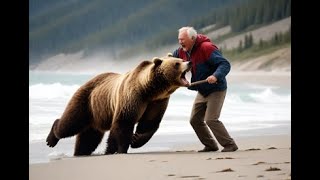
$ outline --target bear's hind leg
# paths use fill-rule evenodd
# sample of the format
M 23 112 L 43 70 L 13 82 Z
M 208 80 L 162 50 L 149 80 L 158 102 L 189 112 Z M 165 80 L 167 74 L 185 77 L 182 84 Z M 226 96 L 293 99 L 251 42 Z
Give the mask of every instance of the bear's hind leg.
M 55 136 L 54 131 L 55 127 L 56 127 L 59 120 L 58 118 L 53 124 L 50 132 L 48 136 L 47 137 L 46 141 L 48 146 L 51 147 L 53 147 L 58 143 L 59 139 Z
M 76 140 L 74 155 L 74 156 L 89 155 L 95 150 L 103 138 L 104 132 L 102 132 L 90 127 L 77 135 Z
M 80 119 L 75 119 L 74 121 L 62 119 L 56 119 L 53 124 L 49 134 L 48 135 L 46 141 L 48 146 L 50 147 L 54 147 L 58 142 L 61 138 L 71 137 L 72 136 L 77 134 L 82 131 L 85 127 L 89 125 L 89 121 L 84 119 L 85 118 L 82 119 L 78 118 Z
M 92 116 L 89 110 L 88 105 L 88 98 L 90 91 L 86 91 L 81 88 L 73 95 L 73 96 L 71 100 L 69 102 L 63 114 L 60 119 L 55 120 L 55 121 L 52 126 L 51 130 L 47 137 L 46 142 L 49 147 L 53 147 L 58 143 L 59 139 L 60 139 L 73 136 L 81 132 L 87 127 L 89 126 L 92 120 Z

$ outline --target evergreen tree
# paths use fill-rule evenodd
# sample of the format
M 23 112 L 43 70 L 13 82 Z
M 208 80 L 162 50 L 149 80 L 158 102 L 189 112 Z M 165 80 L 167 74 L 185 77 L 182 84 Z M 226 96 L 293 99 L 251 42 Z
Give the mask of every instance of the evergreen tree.
M 243 41 L 241 40 L 239 41 L 238 52 L 242 52 L 243 48 Z

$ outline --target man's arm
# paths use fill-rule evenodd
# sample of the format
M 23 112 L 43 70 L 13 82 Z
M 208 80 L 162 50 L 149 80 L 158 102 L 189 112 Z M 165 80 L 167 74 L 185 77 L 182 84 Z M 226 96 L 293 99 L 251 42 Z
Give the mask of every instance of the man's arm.
M 214 77 L 216 77 L 217 81 L 222 78 L 224 77 L 230 72 L 231 66 L 228 60 L 222 56 L 221 52 L 218 50 L 214 50 L 216 51 L 213 51 L 209 60 L 211 64 L 213 64 L 217 66 L 217 68 L 215 72 L 213 74 Z M 212 80 L 213 82 L 213 79 Z

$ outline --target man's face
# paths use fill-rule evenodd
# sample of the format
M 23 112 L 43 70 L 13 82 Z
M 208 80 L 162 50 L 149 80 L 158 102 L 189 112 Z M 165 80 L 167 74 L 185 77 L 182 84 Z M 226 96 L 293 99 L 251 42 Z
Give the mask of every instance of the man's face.
M 179 43 L 180 44 L 184 51 L 190 51 L 194 43 L 194 41 L 190 38 L 189 37 L 187 33 L 187 31 L 182 31 L 184 32 L 179 33 L 178 37 Z

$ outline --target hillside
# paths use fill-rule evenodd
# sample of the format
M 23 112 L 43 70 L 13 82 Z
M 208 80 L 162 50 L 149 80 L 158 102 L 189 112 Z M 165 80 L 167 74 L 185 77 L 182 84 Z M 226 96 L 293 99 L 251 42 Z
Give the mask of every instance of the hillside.
M 142 46 L 147 42 L 153 41 L 156 42 L 171 40 L 173 38 L 162 38 L 168 34 L 175 33 L 175 29 L 188 23 L 195 18 L 204 16 L 233 2 L 240 2 L 244 0 L 203 0 L 195 5 L 195 0 L 161 0 L 157 1 L 149 0 L 130 1 L 122 0 L 110 0 L 106 1 L 102 0 L 58 0 L 54 1 L 48 0 L 30 0 L 29 5 L 29 49 L 30 63 L 35 64 L 41 61 L 45 58 L 61 53 L 75 53 L 82 50 L 88 53 L 98 50 L 113 52 L 112 56 L 116 57 L 118 53 L 133 46 Z
M 130 69 L 136 65 L 142 60 L 149 59 L 156 56 L 160 57 L 165 55 L 169 52 L 171 52 L 178 47 L 178 43 L 166 46 L 153 51 L 141 53 L 128 59 L 123 59 L 120 61 L 111 57 L 113 56 L 106 52 L 101 52 L 87 57 L 84 52 L 80 51 L 76 53 L 66 54 L 61 53 L 51 57 L 43 61 L 36 66 L 30 69 L 37 70 L 60 71 L 75 71 L 83 73 L 95 73 L 105 71 L 109 71 L 124 72 Z M 245 60 L 237 61 L 237 59 L 231 59 L 232 66 L 233 71 L 280 71 L 291 72 L 291 46 L 285 47 L 254 58 L 249 58 Z M 253 35 L 255 41 L 258 39 L 264 39 L 266 40 L 271 37 L 275 33 L 289 28 L 291 24 L 291 17 L 289 17 L 271 24 L 250 31 Z M 244 38 L 246 32 L 233 37 L 230 37 L 221 42 L 218 46 L 222 44 L 238 44 L 239 39 Z M 208 31 L 207 34 L 211 37 L 217 37 L 216 34 L 220 34 L 228 28 L 224 27 L 213 31 Z M 212 38 L 213 42 L 214 38 Z
M 200 1 L 188 0 L 160 0 L 156 1 L 148 0 L 131 1 L 119 0 L 93 0 L 89 1 L 85 0 L 29 0 L 29 59 L 30 67 L 35 67 L 44 60 L 60 54 L 71 54 L 83 51 L 85 57 L 91 56 L 98 52 L 102 51 L 105 53 L 109 52 L 108 57 L 121 61 L 133 56 L 153 51 L 176 42 L 176 32 L 179 27 L 187 25 L 193 26 L 197 29 L 214 30 L 223 27 L 219 36 L 232 36 L 246 32 L 254 27 L 258 27 L 263 26 L 287 17 L 291 16 L 291 0 L 264 0 L 260 1 L 252 0 L 204 0 Z M 229 28 L 230 33 L 226 34 L 221 33 Z M 215 24 L 208 29 L 205 27 Z
M 273 52 L 254 58 L 248 59 L 245 61 L 236 61 L 232 63 L 233 70 L 236 71 L 263 71 L 284 72 L 291 72 L 291 46 L 285 48 L 279 49 Z
M 289 47 L 285 47 L 263 55 L 258 57 L 248 59 L 239 61 L 236 59 L 232 59 L 233 69 L 239 71 L 255 71 L 259 70 L 268 71 L 291 71 L 291 46 Z M 283 33 L 287 31 L 291 28 L 291 16 L 278 21 L 277 21 L 268 25 L 239 34 L 228 38 L 219 43 L 217 43 L 218 47 L 223 48 L 223 50 L 229 50 L 238 47 L 240 40 L 244 41 L 245 35 L 251 34 L 253 38 L 253 42 L 256 44 L 259 43 L 259 39 L 267 41 L 271 39 L 275 35 L 273 34 L 281 32 Z M 231 32 L 230 26 L 226 26 L 216 30 L 206 33 L 213 41 L 221 36 L 225 35 Z
M 252 30 L 240 34 L 227 39 L 220 43 L 218 43 L 218 46 L 223 48 L 224 49 L 230 49 L 238 47 L 241 39 L 243 42 L 246 34 L 251 34 L 255 43 L 258 43 L 260 39 L 265 40 L 270 40 L 276 32 L 277 33 L 281 32 L 283 33 L 289 30 L 291 26 L 291 16 L 283 19 L 262 27 Z M 228 26 L 209 33 L 208 32 L 208 36 L 212 39 L 214 39 L 230 32 L 230 27 Z

